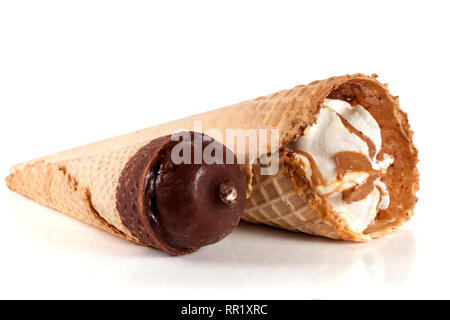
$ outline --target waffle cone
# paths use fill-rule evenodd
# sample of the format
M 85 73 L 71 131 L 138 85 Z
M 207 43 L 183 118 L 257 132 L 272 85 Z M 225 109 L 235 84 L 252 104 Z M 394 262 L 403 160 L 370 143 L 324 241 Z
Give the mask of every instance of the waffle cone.
M 330 238 L 339 239 L 339 235 L 334 231 L 332 227 L 322 220 L 317 214 L 296 192 L 288 177 L 284 174 L 280 174 L 272 176 L 265 176 L 254 174 L 254 189 L 252 195 L 247 201 L 247 207 L 242 218 L 250 222 L 269 225 L 277 228 L 317 235 L 326 236 Z
M 135 145 L 90 156 L 56 161 L 48 161 L 44 159 L 24 165 L 20 170 L 16 170 L 7 177 L 6 181 L 9 188 L 30 198 L 42 204 L 82 221 L 128 240 L 140 243 L 122 222 L 116 206 L 115 192 L 118 186 L 119 177 L 126 164 L 142 145 Z
M 333 238 L 359 241 L 381 236 L 394 230 L 411 216 L 417 199 L 415 195 L 418 188 L 417 151 L 412 142 L 412 135 L 406 115 L 399 107 L 397 97 L 392 96 L 385 85 L 378 82 L 375 76 L 356 74 L 331 78 L 296 87 L 215 110 L 108 139 L 20 164 L 12 168 L 7 181 L 9 187 L 38 201 L 74 216 L 109 231 L 113 227 L 115 233 L 129 238 L 110 206 L 110 198 L 101 195 L 103 190 L 97 190 L 99 179 L 117 179 L 117 169 L 103 169 L 106 162 L 112 168 L 120 168 L 121 162 L 108 162 L 110 158 L 116 160 L 122 156 L 114 154 L 114 150 L 130 150 L 160 136 L 183 130 L 202 131 L 235 151 L 237 157 L 244 156 L 248 163 L 242 166 L 247 177 L 248 203 L 243 218 L 249 221 Z M 322 103 L 329 93 L 347 84 L 360 87 L 361 104 L 368 109 L 380 125 L 383 139 L 382 150 L 394 156 L 395 165 L 389 169 L 384 181 L 391 196 L 391 204 L 388 210 L 380 211 L 374 224 L 362 233 L 353 233 L 345 222 L 321 207 L 322 201 L 296 173 L 296 164 L 285 152 L 281 152 L 281 172 L 275 176 L 261 176 L 248 149 L 238 150 L 224 139 L 227 129 L 279 129 L 280 137 L 277 146 L 268 144 L 267 149 L 257 149 L 256 159 L 271 150 L 276 150 L 297 139 L 307 127 L 315 123 Z M 48 177 L 36 178 L 42 170 L 52 171 L 62 181 L 53 187 L 52 192 L 63 193 L 65 198 L 84 198 L 92 199 L 92 207 L 101 214 L 94 220 L 91 213 L 87 214 L 89 202 L 77 210 L 74 203 L 68 211 L 66 203 L 47 198 L 48 190 L 38 190 L 48 183 Z M 89 166 L 93 179 L 83 177 L 83 166 Z M 111 154 L 106 161 L 100 157 Z M 70 185 L 76 185 L 75 191 L 71 189 Z M 73 214 L 81 210 L 85 214 Z M 201 128 L 196 127 L 200 120 Z M 97 165 L 91 166 L 91 161 Z

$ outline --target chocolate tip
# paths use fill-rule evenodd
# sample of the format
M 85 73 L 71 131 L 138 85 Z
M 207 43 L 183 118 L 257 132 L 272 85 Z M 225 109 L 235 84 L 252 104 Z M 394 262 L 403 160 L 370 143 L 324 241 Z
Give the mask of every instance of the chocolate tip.
M 237 200 L 238 194 L 237 189 L 233 183 L 227 180 L 227 181 L 222 182 L 219 187 L 219 196 L 222 202 L 228 205 L 230 205 L 236 202 Z

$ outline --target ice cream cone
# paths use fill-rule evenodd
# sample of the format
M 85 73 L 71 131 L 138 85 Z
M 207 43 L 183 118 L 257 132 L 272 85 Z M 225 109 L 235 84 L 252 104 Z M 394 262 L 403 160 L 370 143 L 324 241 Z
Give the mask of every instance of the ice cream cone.
M 171 147 L 179 142 L 171 140 L 171 136 L 164 136 L 151 141 L 82 157 L 55 161 L 43 159 L 24 165 L 20 170 L 16 170 L 5 179 L 9 188 L 51 208 L 130 241 L 147 246 L 158 248 L 175 255 L 181 255 L 196 251 L 196 246 L 183 246 L 166 236 L 167 230 L 161 221 L 168 220 L 159 211 L 164 208 L 161 202 L 151 196 L 150 184 L 159 179 L 164 187 L 164 180 L 169 175 L 174 175 L 184 169 L 178 165 L 176 171 L 170 169 L 174 166 L 171 162 L 167 170 L 160 158 L 170 154 Z M 193 228 L 204 225 L 212 230 L 207 235 L 203 234 L 189 238 L 189 230 L 182 235 L 189 240 L 209 244 L 217 241 L 224 237 L 237 225 L 245 203 L 245 180 L 238 165 L 221 165 L 220 174 L 227 175 L 231 169 L 239 173 L 237 177 L 241 186 L 234 184 L 234 176 L 227 176 L 224 181 L 237 188 L 235 192 L 242 200 L 229 206 L 218 204 L 219 214 L 212 212 L 206 213 L 222 218 L 223 221 L 206 225 L 197 217 L 190 217 L 189 213 L 183 212 L 187 217 L 186 228 Z M 201 164 L 194 168 L 214 174 L 214 166 Z M 189 209 L 194 206 L 192 198 L 187 198 Z M 236 215 L 229 217 L 225 216 L 229 213 L 229 207 Z M 197 187 L 203 195 L 202 184 L 200 180 Z M 217 202 L 207 203 L 211 211 Z M 149 211 L 145 202 L 154 202 Z M 153 181 L 150 175 L 158 171 L 158 175 Z M 172 202 L 180 202 L 174 193 Z M 215 180 L 208 179 L 208 184 L 214 184 Z M 212 189 L 213 197 L 216 191 Z M 211 234 L 217 230 L 216 234 Z
M 23 176 L 22 181 L 7 183 L 11 188 L 23 193 L 34 193 L 16 185 L 28 185 L 27 176 L 33 166 L 56 168 L 64 161 L 93 156 L 107 152 L 140 145 L 157 137 L 181 130 L 199 130 L 196 126 L 200 122 L 201 130 L 222 143 L 226 144 L 226 129 L 279 129 L 280 139 L 276 145 L 267 144 L 267 148 L 258 148 L 256 155 L 252 158 L 248 148 L 239 151 L 235 146 L 227 145 L 238 157 L 243 156 L 248 160 L 242 167 L 247 176 L 248 206 L 243 218 L 249 221 L 333 238 L 362 241 L 381 236 L 394 230 L 412 216 L 418 187 L 417 152 L 412 141 L 412 135 L 406 115 L 399 107 L 398 98 L 391 95 L 386 86 L 378 82 L 375 76 L 368 76 L 361 74 L 355 74 L 331 78 L 303 85 L 201 114 L 159 125 L 52 155 L 15 166 L 11 171 L 12 176 Z M 279 149 L 301 136 L 305 130 L 316 122 L 320 112 L 321 104 L 328 95 L 343 85 L 358 86 L 361 104 L 370 111 L 380 125 L 383 142 L 382 148 L 395 158 L 395 165 L 389 168 L 385 178 L 385 182 L 391 196 L 391 204 L 388 210 L 383 210 L 378 213 L 376 221 L 362 233 L 355 233 L 338 217 L 321 212 L 321 200 L 296 173 L 298 164 L 285 153 L 280 152 L 282 171 L 275 177 L 264 177 L 256 170 L 255 161 L 268 152 Z M 118 231 L 123 232 L 119 223 L 112 224 Z M 86 187 L 87 192 L 96 186 Z M 76 178 L 83 180 L 82 174 Z
M 136 237 L 132 236 L 128 229 L 124 227 L 116 210 L 111 210 L 114 193 L 113 189 L 117 187 L 117 178 L 131 154 L 137 150 L 139 146 L 131 146 L 119 150 L 88 157 L 83 157 L 70 160 L 49 162 L 44 159 L 23 166 L 21 170 L 17 170 L 6 178 L 6 183 L 9 188 L 42 204 L 82 221 L 128 240 L 140 243 Z M 108 198 L 110 203 L 106 205 Z M 98 167 L 101 162 L 102 168 Z
M 282 173 L 272 176 L 268 176 L 254 175 L 254 189 L 252 195 L 247 201 L 247 206 L 242 219 L 250 222 L 269 225 L 277 228 L 317 235 L 324 236 L 331 238 L 339 239 L 339 236 L 334 232 L 332 228 L 323 221 L 320 218 L 295 191 L 288 177 Z

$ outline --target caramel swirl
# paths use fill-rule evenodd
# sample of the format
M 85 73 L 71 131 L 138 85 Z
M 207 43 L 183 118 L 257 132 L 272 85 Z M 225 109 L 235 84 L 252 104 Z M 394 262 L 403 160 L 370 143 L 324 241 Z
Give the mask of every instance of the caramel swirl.
M 370 176 L 369 176 L 363 184 L 343 191 L 342 196 L 342 200 L 348 203 L 352 203 L 353 202 L 362 200 L 366 198 L 373 190 L 375 181 L 378 179 L 379 175 L 375 174 Z
M 338 179 L 342 179 L 345 173 L 350 172 L 366 172 L 370 174 L 377 173 L 372 167 L 370 160 L 363 154 L 357 152 L 349 151 L 343 151 L 335 154 L 334 158 L 336 165 L 337 171 L 337 175 Z
M 376 153 L 376 147 L 372 140 L 366 136 L 360 131 L 358 130 L 353 126 L 344 118 L 339 114 L 338 115 L 342 123 L 347 130 L 351 133 L 356 135 L 367 144 L 370 158 L 374 157 Z
M 342 179 L 345 173 L 352 172 L 366 172 L 370 175 L 363 184 L 343 191 L 342 198 L 345 202 L 350 203 L 365 199 L 373 190 L 375 181 L 380 177 L 380 173 L 372 168 L 370 160 L 363 154 L 351 151 L 344 151 L 335 154 L 334 158 L 337 169 L 337 178 Z
M 312 171 L 311 178 L 311 183 L 313 187 L 324 184 L 323 183 L 323 178 L 317 165 L 313 157 L 308 153 L 304 151 L 298 150 L 295 152 L 307 158 L 310 164 L 311 170 Z

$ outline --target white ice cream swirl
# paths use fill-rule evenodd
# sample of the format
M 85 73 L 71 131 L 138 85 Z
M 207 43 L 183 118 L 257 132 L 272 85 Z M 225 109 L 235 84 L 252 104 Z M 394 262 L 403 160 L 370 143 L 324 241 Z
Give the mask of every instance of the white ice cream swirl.
M 300 151 L 295 155 L 312 187 L 321 195 L 326 197 L 335 213 L 346 220 L 350 228 L 356 232 L 362 232 L 374 221 L 379 209 L 386 209 L 389 205 L 389 196 L 386 186 L 380 179 L 385 174 L 387 169 L 393 162 L 393 158 L 385 153 L 381 161 L 377 160 L 377 156 L 380 151 L 382 142 L 380 128 L 377 122 L 365 108 L 359 105 L 353 106 L 344 101 L 336 99 L 326 99 L 323 103 L 317 122 L 305 130 L 304 134 L 298 140 L 287 145 L 288 149 Z M 338 165 L 339 155 L 348 155 L 365 160 L 370 169 L 360 170 L 347 160 L 352 170 L 343 170 Z M 356 190 L 365 197 L 352 202 L 346 196 Z M 321 174 L 320 184 L 314 179 L 314 165 Z M 362 192 L 364 187 L 367 192 Z

